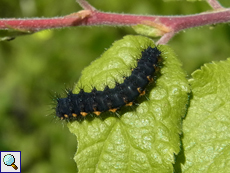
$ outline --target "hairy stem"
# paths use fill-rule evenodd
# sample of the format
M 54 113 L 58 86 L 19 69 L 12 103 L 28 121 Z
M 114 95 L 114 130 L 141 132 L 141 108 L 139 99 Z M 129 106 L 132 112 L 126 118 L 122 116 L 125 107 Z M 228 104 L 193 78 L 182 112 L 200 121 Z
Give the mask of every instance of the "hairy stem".
M 86 1 L 84 0 L 76 0 L 85 10 L 80 11 L 63 17 L 49 18 L 42 18 L 20 19 L 0 19 L 0 30 L 13 30 L 15 31 L 31 33 L 46 29 L 59 28 L 78 26 L 84 25 L 85 26 L 99 25 L 118 26 L 131 26 L 140 24 L 149 26 L 158 30 L 158 31 L 162 31 L 161 37 L 158 42 L 160 44 L 166 44 L 174 35 L 176 33 L 182 30 L 195 27 L 220 23 L 225 23 L 230 22 L 230 8 L 224 8 L 215 0 L 207 0 L 207 2 L 216 10 L 209 12 L 192 15 L 176 16 L 167 16 L 149 15 L 151 16 L 140 15 L 122 14 L 101 12 L 97 10 Z
M 96 9 L 87 2 L 88 1 L 82 0 L 76 0 L 76 1 L 83 9 L 88 10 L 95 11 Z
M 208 4 L 214 9 L 219 9 L 223 8 L 220 3 L 216 0 L 207 0 Z
M 170 32 L 165 34 L 156 42 L 157 46 L 159 44 L 167 44 L 169 41 L 175 34 L 174 32 Z
M 170 28 L 176 32 L 185 29 L 193 27 L 222 23 L 230 22 L 230 9 L 226 9 L 221 11 L 215 12 L 203 13 L 194 15 L 180 16 L 146 16 L 138 15 L 122 14 L 99 12 L 100 11 L 92 12 L 83 10 L 85 15 L 84 18 L 76 14 L 80 13 L 76 13 L 63 17 L 51 18 L 17 19 L 0 19 L 0 29 L 22 29 L 35 31 L 39 31 L 45 29 L 55 28 L 76 26 L 85 25 L 90 26 L 95 25 L 124 26 L 128 26 L 140 24 L 160 24 Z

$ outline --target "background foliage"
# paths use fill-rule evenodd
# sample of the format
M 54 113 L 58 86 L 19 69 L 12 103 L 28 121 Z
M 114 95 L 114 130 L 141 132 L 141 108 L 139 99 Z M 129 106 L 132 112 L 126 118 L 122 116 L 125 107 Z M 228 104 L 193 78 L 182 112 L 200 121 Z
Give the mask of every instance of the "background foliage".
M 65 124 L 54 118 L 52 107 L 52 96 L 55 92 L 62 93 L 65 87 L 72 87 L 73 83 L 77 81 L 83 68 L 88 65 L 100 55 L 106 48 L 110 47 L 111 43 L 127 34 L 135 34 L 133 30 L 129 28 L 101 27 L 79 27 L 74 29 L 70 29 L 46 31 L 29 36 L 21 37 L 9 42 L 0 42 L 0 134 L 0 150 L 11 151 L 11 150 L 22 151 L 22 171 L 30 173 L 45 172 L 76 172 L 76 167 L 73 157 L 76 150 L 76 139 L 68 130 Z M 175 51 L 183 63 L 188 75 L 203 64 L 215 60 L 225 59 L 230 55 L 230 51 L 229 47 L 230 39 L 229 35 L 230 29 L 229 25 L 222 24 L 216 26 L 191 29 L 179 34 L 170 41 L 170 45 Z M 136 0 L 96 1 L 91 0 L 90 3 L 99 9 L 105 11 L 144 14 L 179 15 L 196 13 L 205 11 L 210 9 L 208 5 L 204 2 L 168 1 L 156 0 L 152 1 L 148 0 L 140 1 Z M 69 0 L 58 2 L 54 0 L 16 0 L 12 1 L 6 0 L 0 0 L 0 18 L 47 17 L 62 16 L 82 9 L 74 0 Z M 221 4 L 227 7 L 230 6 L 229 0 L 220 0 Z

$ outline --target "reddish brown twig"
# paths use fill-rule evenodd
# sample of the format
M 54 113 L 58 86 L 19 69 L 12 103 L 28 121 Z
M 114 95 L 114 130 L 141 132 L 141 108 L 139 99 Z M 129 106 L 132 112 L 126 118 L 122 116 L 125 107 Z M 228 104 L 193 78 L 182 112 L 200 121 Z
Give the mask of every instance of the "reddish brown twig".
M 151 27 L 160 31 L 162 37 L 158 40 L 158 44 L 165 44 L 178 32 L 185 29 L 199 26 L 210 25 L 219 23 L 223 23 L 230 22 L 230 8 L 224 8 L 215 0 L 206 0 L 214 10 L 214 11 L 192 15 L 180 16 L 159 16 L 155 15 L 147 16 L 141 15 L 121 14 L 101 12 L 92 7 L 87 1 L 83 0 L 76 1 L 85 9 L 83 10 L 63 17 L 49 18 L 42 18 L 20 19 L 0 19 L 0 29 L 10 30 L 8 29 L 31 33 L 46 29 L 57 28 L 61 28 L 77 26 L 84 25 L 88 26 L 97 25 L 122 26 L 131 26 L 139 24 L 146 25 Z
M 220 3 L 216 0 L 207 0 L 208 4 L 214 9 L 219 9 L 223 8 Z

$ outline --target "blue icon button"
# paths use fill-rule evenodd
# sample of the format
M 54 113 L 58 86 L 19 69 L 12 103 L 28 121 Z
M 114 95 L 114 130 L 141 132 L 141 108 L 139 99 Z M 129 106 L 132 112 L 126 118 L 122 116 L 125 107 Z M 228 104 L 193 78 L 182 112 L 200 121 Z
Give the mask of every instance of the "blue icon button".
M 14 163 L 15 163 L 15 159 L 13 155 L 9 154 L 8 154 L 4 156 L 3 160 L 4 164 L 8 166 L 12 166 L 16 171 L 18 168 Z

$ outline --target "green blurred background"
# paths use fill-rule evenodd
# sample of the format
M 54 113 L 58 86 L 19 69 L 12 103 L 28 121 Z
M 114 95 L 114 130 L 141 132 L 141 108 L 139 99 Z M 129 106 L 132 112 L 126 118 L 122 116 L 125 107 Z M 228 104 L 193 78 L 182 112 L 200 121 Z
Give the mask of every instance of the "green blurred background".
M 131 28 L 126 28 L 106 27 L 78 27 L 71 29 L 62 29 L 45 31 L 28 36 L 19 37 L 12 41 L 0 42 L 0 151 L 22 151 L 22 170 L 26 173 L 51 173 L 49 172 L 61 173 L 65 172 L 72 173 L 77 172 L 77 168 L 73 158 L 77 146 L 75 136 L 69 132 L 64 122 L 57 120 L 53 113 L 52 94 L 59 93 L 64 93 L 64 89 L 72 86 L 78 79 L 83 68 L 85 67 L 98 57 L 116 40 L 121 39 L 124 35 L 131 34 L 135 34 Z M 225 60 L 230 54 L 230 29 L 229 24 L 221 24 L 216 26 L 190 29 L 180 33 L 173 38 L 169 43 L 183 63 L 183 67 L 187 72 L 189 77 L 192 72 L 203 64 L 211 62 L 213 60 Z M 90 3 L 100 10 L 113 12 L 143 14 L 176 15 L 199 13 L 210 9 L 208 5 L 203 1 L 198 1 L 193 3 L 185 1 L 139 0 L 98 0 L 96 1 L 90 0 Z M 49 17 L 66 15 L 81 10 L 80 6 L 73 0 L 60 1 L 54 0 L 0 0 L 0 18 Z M 230 0 L 219 0 L 224 6 L 230 7 Z

